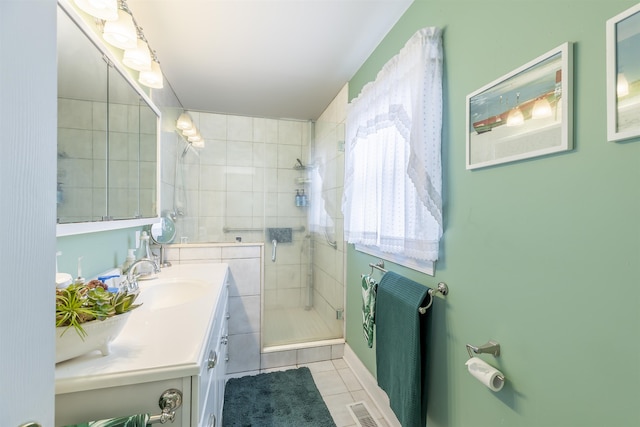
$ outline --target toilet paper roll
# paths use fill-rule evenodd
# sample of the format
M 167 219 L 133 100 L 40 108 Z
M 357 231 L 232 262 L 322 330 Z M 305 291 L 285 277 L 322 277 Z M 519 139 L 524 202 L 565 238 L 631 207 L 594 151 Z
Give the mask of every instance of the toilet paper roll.
M 494 392 L 500 391 L 504 387 L 505 377 L 501 372 L 485 362 L 481 358 L 473 357 L 465 363 L 468 369 L 469 373 Z

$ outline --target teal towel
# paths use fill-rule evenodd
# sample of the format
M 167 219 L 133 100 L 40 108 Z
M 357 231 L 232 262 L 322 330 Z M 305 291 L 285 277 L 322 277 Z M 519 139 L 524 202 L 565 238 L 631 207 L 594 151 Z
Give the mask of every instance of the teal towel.
M 376 281 L 368 275 L 362 275 L 362 314 L 363 334 L 369 348 L 372 348 L 374 336 L 375 309 L 377 286 Z
M 150 418 L 148 414 L 138 414 L 125 417 L 121 417 L 87 422 L 79 424 L 67 426 L 65 427 L 146 427 Z
M 428 326 L 430 310 L 422 316 L 417 309 L 425 304 L 425 299 L 429 301 L 428 287 L 392 272 L 387 272 L 380 281 L 377 292 L 376 309 L 376 359 L 378 384 L 388 395 L 391 407 L 403 427 L 422 427 L 426 426 L 427 392 L 426 351 Z

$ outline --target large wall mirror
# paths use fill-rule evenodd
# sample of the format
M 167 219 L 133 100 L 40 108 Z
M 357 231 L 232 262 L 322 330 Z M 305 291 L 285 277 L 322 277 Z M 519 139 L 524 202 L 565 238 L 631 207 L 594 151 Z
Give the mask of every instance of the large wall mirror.
M 158 134 L 159 112 L 145 94 L 139 91 L 92 39 L 67 12 L 58 6 L 58 140 L 57 215 L 59 236 L 78 232 L 97 231 L 149 223 L 148 219 L 158 219 Z

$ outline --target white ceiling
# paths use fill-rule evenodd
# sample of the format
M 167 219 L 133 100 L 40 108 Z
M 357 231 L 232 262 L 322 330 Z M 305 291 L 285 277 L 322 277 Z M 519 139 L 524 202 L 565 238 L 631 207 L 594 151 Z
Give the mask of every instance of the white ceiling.
M 127 0 L 128 5 L 150 45 L 156 52 L 163 71 L 185 109 L 269 118 L 316 119 L 344 85 L 354 74 L 414 0 Z

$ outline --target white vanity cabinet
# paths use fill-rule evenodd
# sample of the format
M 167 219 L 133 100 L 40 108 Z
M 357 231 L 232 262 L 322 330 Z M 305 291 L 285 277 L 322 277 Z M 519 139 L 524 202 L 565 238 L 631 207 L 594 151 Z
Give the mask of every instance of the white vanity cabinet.
M 198 416 L 197 427 L 217 427 L 221 425 L 222 411 L 224 396 L 224 386 L 225 382 L 227 342 L 228 338 L 227 314 L 228 310 L 228 285 L 225 284 L 223 291 L 224 297 L 219 300 L 219 305 L 216 309 L 216 316 L 213 323 L 210 336 L 201 361 L 200 374 L 193 378 L 193 404 L 198 406 L 192 412 Z
M 174 427 L 219 427 L 221 423 L 226 368 L 228 303 L 227 264 L 202 263 L 198 264 L 182 264 L 163 269 L 156 279 L 140 282 L 142 306 L 132 312 L 122 332 L 111 344 L 111 352 L 106 357 L 94 352 L 56 365 L 56 407 L 55 426 L 59 427 L 91 421 L 142 413 L 158 416 L 161 412 L 158 402 L 162 393 L 168 389 L 179 389 L 182 394 L 182 406 L 177 409 L 174 422 L 165 424 Z

